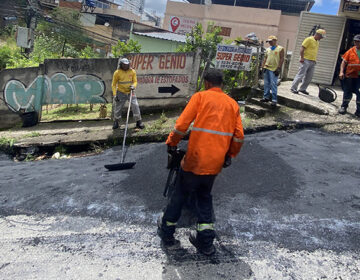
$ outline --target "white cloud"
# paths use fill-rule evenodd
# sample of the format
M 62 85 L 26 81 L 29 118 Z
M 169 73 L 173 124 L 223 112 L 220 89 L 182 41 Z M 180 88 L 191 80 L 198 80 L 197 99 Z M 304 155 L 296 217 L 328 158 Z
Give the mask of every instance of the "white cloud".
M 150 10 L 154 10 L 156 11 L 158 15 L 163 15 L 165 12 L 167 0 L 145 0 L 145 8 Z M 171 0 L 174 1 L 179 2 L 183 2 L 183 0 Z
M 315 2 L 314 6 L 322 6 L 323 4 L 323 0 L 315 0 Z

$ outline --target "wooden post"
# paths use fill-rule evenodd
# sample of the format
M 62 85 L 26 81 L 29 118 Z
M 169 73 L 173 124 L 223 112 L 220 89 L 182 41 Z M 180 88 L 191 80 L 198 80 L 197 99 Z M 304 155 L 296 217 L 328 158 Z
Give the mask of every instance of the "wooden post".
M 284 56 L 284 60 L 281 72 L 281 78 L 283 79 L 287 79 L 287 74 L 286 69 L 288 69 L 287 64 L 288 62 L 287 55 L 289 43 L 289 39 L 287 39 L 285 50 Z
M 254 84 L 253 87 L 255 84 L 256 88 L 258 86 L 259 74 L 258 76 L 259 72 L 260 58 L 259 60 L 260 55 L 259 48 L 262 48 L 258 46 L 257 47 L 256 61 L 255 74 Z

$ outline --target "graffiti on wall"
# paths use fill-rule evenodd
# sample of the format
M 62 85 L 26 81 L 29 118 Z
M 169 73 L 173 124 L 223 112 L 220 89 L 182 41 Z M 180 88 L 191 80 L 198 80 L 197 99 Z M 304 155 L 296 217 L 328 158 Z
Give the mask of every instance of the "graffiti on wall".
M 104 96 L 105 90 L 105 84 L 103 80 L 94 75 L 77 75 L 70 78 L 63 73 L 57 73 L 49 77 L 46 75 L 39 75 L 27 88 L 21 81 L 14 79 L 7 82 L 4 91 L 4 98 L 10 110 L 15 111 L 23 110 L 26 112 L 35 111 L 40 111 L 42 105 L 53 104 L 85 104 L 90 103 L 94 104 L 99 103 L 108 103 Z

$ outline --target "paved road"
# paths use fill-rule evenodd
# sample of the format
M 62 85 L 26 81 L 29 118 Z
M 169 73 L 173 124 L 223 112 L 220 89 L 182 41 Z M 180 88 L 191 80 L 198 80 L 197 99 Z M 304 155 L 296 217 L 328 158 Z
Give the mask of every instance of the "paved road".
M 167 250 L 161 247 L 155 231 L 157 217 L 165 203 L 162 192 L 167 173 L 165 144 L 148 144 L 133 146 L 128 150 L 127 161 L 137 161 L 135 169 L 108 173 L 102 165 L 119 162 L 120 148 L 109 149 L 100 155 L 66 160 L 50 160 L 38 162 L 14 163 L 4 155 L 0 155 L 0 279 L 243 279 L 360 279 L 360 161 L 359 136 L 329 134 L 314 130 L 304 130 L 291 132 L 278 131 L 262 133 L 247 136 L 245 146 L 231 167 L 225 170 L 218 176 L 214 189 L 214 202 L 218 233 L 222 240 L 216 242 L 218 251 L 215 257 L 209 258 L 198 255 L 187 239 L 188 228 L 180 228 L 177 234 L 183 247 L 175 250 Z M 187 215 L 182 224 L 187 224 L 191 219 Z

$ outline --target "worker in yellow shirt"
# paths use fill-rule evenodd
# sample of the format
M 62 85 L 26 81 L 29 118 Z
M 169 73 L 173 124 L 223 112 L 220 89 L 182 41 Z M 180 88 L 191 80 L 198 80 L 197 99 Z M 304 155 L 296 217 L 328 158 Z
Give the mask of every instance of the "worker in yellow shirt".
M 284 61 L 284 48 L 277 44 L 277 37 L 272 35 L 268 37 L 267 42 L 269 43 L 270 47 L 266 49 L 265 56 L 262 67 L 264 71 L 264 95 L 260 102 L 269 102 L 271 99 L 271 106 L 276 108 L 277 104 L 277 85 L 278 77 L 280 73 L 282 65 Z M 270 90 L 271 92 L 271 98 L 270 95 Z
M 316 62 L 319 46 L 319 42 L 321 39 L 326 37 L 326 31 L 323 29 L 317 29 L 314 36 L 307 37 L 303 42 L 300 51 L 300 65 L 299 70 L 293 81 L 291 88 L 291 93 L 297 94 L 300 92 L 304 94 L 309 95 L 309 94 L 306 90 L 312 79 L 314 73 Z M 302 83 L 299 90 L 297 90 L 298 86 L 302 80 Z
M 134 118 L 136 122 L 136 127 L 142 129 L 146 126 L 142 125 L 141 116 L 139 105 L 134 91 L 137 85 L 137 80 L 136 71 L 130 67 L 130 61 L 126 58 L 122 58 L 119 62 L 119 69 L 116 70 L 113 75 L 112 85 L 113 97 L 113 104 L 114 120 L 113 129 L 117 129 L 119 126 L 119 122 L 121 118 L 121 112 L 123 107 L 125 103 L 129 98 L 129 94 L 132 94 L 131 106 Z

